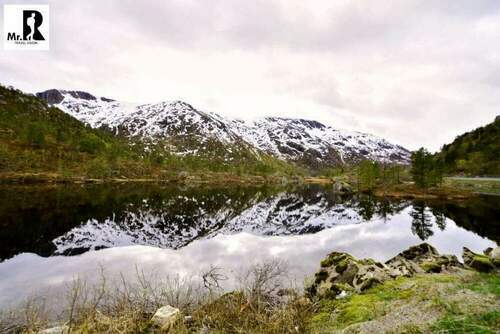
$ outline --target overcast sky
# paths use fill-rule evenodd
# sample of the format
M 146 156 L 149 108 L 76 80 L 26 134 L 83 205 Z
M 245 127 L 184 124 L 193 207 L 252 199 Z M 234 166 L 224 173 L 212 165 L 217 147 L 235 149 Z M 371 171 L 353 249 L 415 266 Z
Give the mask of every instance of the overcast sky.
M 77 89 L 125 101 L 142 103 L 176 99 L 185 100 L 199 109 L 245 119 L 272 115 L 316 119 L 333 126 L 376 134 L 413 150 L 423 145 L 433 151 L 459 134 L 490 122 L 500 113 L 500 0 L 424 0 L 362 1 L 246 0 L 240 1 L 140 0 L 60 0 L 49 1 L 51 20 L 50 51 L 0 51 L 0 82 L 31 92 L 52 88 Z M 27 1 L 7 1 L 7 3 L 31 3 Z M 42 0 L 30 1 L 40 5 Z

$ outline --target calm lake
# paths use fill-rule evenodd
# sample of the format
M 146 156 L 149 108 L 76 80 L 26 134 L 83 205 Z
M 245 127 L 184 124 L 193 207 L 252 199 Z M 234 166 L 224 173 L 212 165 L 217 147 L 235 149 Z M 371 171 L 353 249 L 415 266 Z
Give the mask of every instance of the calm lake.
M 227 187 L 155 185 L 147 184 L 115 184 L 108 185 L 6 186 L 0 187 L 0 308 L 11 306 L 30 296 L 50 291 L 55 295 L 76 277 L 92 281 L 102 269 L 109 276 L 133 277 L 139 270 L 160 275 L 194 276 L 213 265 L 231 273 L 240 271 L 253 264 L 275 259 L 286 261 L 294 278 L 299 282 L 317 270 L 321 259 L 333 250 L 348 252 L 357 257 L 370 257 L 383 262 L 408 247 L 425 241 L 436 247 L 440 253 L 461 255 L 463 245 L 479 253 L 500 241 L 500 197 L 484 196 L 459 202 L 392 200 L 363 195 L 340 196 L 333 193 L 329 187 L 314 186 L 288 187 Z

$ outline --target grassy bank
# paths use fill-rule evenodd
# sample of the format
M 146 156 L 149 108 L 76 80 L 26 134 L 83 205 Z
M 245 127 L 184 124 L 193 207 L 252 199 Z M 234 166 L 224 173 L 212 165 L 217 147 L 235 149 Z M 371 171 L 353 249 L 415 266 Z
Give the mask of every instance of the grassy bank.
M 453 185 L 445 185 L 437 187 L 432 187 L 425 189 L 419 188 L 410 182 L 388 186 L 381 185 L 376 187 L 372 192 L 374 195 L 382 197 L 406 198 L 415 199 L 450 199 L 457 200 L 469 198 L 477 196 L 477 193 L 468 189 L 464 189 Z
M 273 262 L 257 265 L 231 279 L 238 281 L 239 288 L 226 294 L 219 286 L 229 278 L 222 270 L 212 267 L 195 278 L 181 279 L 177 277 L 152 278 L 138 272 L 137 277 L 133 283 L 124 279 L 117 283 L 112 283 L 103 275 L 99 283 L 92 285 L 77 280 L 72 284 L 59 304 L 64 306 L 62 311 L 54 311 L 55 305 L 48 305 L 39 299 L 31 299 L 20 307 L 5 313 L 0 318 L 0 332 L 35 333 L 41 329 L 64 323 L 75 333 L 192 333 L 197 332 L 220 333 L 291 333 L 304 332 L 312 310 L 311 303 L 303 298 L 294 289 L 285 289 L 287 277 L 286 266 L 277 260 Z M 162 330 L 154 326 L 150 319 L 156 309 L 167 304 L 179 308 L 184 316 L 169 330 Z
M 250 184 L 279 183 L 288 179 L 278 175 L 238 175 L 229 173 L 204 171 L 196 171 L 189 173 L 185 172 L 177 173 L 171 173 L 159 176 L 155 175 L 145 175 L 141 178 L 137 177 L 128 178 L 123 176 L 112 178 L 97 178 L 85 176 L 69 176 L 56 173 L 6 173 L 0 174 L 0 183 L 30 184 L 41 183 L 122 183 L 126 182 L 149 183 L 168 183 L 172 182 L 181 183 L 208 183 L 216 185 L 221 184 Z M 299 179 L 289 179 L 293 182 Z
M 479 194 L 500 195 L 500 179 L 492 178 L 487 179 L 475 178 L 445 177 L 441 186 L 430 187 L 425 189 L 417 187 L 414 183 L 408 181 L 403 183 L 387 185 L 379 184 L 374 188 L 373 193 L 378 196 L 383 196 L 401 198 L 430 199 L 462 199 L 474 197 Z
M 500 178 L 491 178 L 453 177 L 447 177 L 444 181 L 445 185 L 456 189 L 460 189 L 471 192 L 489 194 L 500 195 Z
M 177 279 L 165 279 L 159 283 L 148 281 L 143 274 L 138 274 L 138 283 L 134 285 L 124 282 L 114 287 L 103 279 L 98 285 L 90 286 L 77 280 L 66 294 L 65 308 L 56 319 L 49 320 L 49 307 L 33 300 L 24 304 L 22 308 L 3 314 L 0 323 L 0 330 L 19 333 L 34 333 L 38 330 L 52 326 L 56 323 L 65 323 L 74 333 L 281 333 L 499 333 L 500 325 L 500 277 L 496 274 L 482 274 L 467 270 L 460 270 L 454 273 L 422 274 L 410 278 L 402 277 L 371 288 L 362 293 L 338 299 L 307 299 L 299 290 L 286 288 L 287 269 L 279 261 L 255 266 L 240 277 L 239 289 L 225 294 L 218 287 L 218 283 L 227 278 L 218 268 L 212 268 L 200 276 L 202 283 Z M 156 327 L 150 320 L 153 313 L 159 307 L 168 304 L 181 309 L 182 317 L 167 331 Z
M 250 174 L 242 175 L 224 172 L 197 171 L 187 172 L 171 173 L 160 176 L 156 176 L 146 175 L 141 178 L 128 178 L 124 177 L 108 178 L 96 178 L 84 176 L 72 176 L 62 175 L 58 173 L 14 173 L 10 172 L 6 173 L 0 173 L 0 184 L 40 184 L 73 183 L 77 184 L 82 183 L 165 183 L 190 184 L 209 184 L 214 186 L 223 185 L 252 185 L 273 184 L 277 185 L 298 184 L 319 184 L 326 185 L 331 184 L 336 181 L 329 178 L 319 176 L 313 177 L 298 175 L 277 174 L 265 175 L 254 175 Z
M 322 300 L 317 304 L 317 309 L 311 319 L 309 328 L 311 333 L 424 333 L 497 333 L 500 329 L 500 277 L 495 274 L 480 274 L 476 272 L 463 270 L 453 274 L 425 274 L 410 278 L 401 277 L 370 289 L 363 293 L 354 295 L 343 299 L 328 299 Z

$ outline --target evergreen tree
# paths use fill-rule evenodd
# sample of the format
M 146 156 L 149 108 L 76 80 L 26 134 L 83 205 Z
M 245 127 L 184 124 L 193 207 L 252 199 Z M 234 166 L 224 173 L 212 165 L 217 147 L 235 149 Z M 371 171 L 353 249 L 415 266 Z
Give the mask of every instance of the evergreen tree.
M 369 160 L 365 160 L 358 166 L 358 186 L 360 190 L 371 191 L 375 186 L 380 173 L 380 169 L 378 163 Z
M 443 169 L 449 173 L 462 173 L 470 175 L 500 175 L 500 156 L 498 153 L 500 150 L 500 119 L 497 117 L 494 122 L 459 136 L 451 143 L 444 145 L 438 154 L 442 159 L 444 164 Z
M 79 143 L 79 147 L 80 151 L 89 153 L 90 154 L 94 154 L 101 150 L 104 146 L 105 146 L 103 141 L 97 136 L 95 134 L 89 133 L 88 133 L 81 139 Z
M 443 177 L 444 173 L 444 164 L 442 160 L 438 157 L 432 157 L 432 169 L 430 173 L 429 181 L 429 185 L 437 185 L 441 186 L 442 184 Z
M 434 160 L 431 154 L 424 148 L 421 148 L 417 151 L 412 153 L 411 160 L 411 174 L 414 181 L 417 186 L 421 188 L 428 188 L 433 182 L 431 174 L 434 168 Z
M 42 147 L 45 143 L 45 136 L 43 127 L 40 125 L 35 123 L 31 123 L 27 128 L 26 136 L 26 140 L 29 144 L 34 146 L 37 147 Z

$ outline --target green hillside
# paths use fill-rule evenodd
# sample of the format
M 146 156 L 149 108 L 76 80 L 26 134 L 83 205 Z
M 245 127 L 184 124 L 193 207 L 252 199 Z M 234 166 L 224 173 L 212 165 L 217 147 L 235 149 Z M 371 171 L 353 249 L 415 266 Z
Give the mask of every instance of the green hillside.
M 444 163 L 446 172 L 455 174 L 478 175 L 476 176 L 487 175 L 496 176 L 500 175 L 500 117 L 497 117 L 494 122 L 459 136 L 451 143 L 443 146 L 442 150 L 438 154 Z
M 57 178 L 85 177 L 90 178 L 171 178 L 182 171 L 211 172 L 226 172 L 236 174 L 250 174 L 254 175 L 271 174 L 291 174 L 297 172 L 294 166 L 272 158 L 266 155 L 258 156 L 254 154 L 239 154 L 237 159 L 226 161 L 208 156 L 182 158 L 169 153 L 162 145 L 147 148 L 140 142 L 131 142 L 128 138 L 116 136 L 107 130 L 93 129 L 56 108 L 48 106 L 46 102 L 34 96 L 25 94 L 18 90 L 0 86 L 0 175 L 34 173 L 52 174 Z

